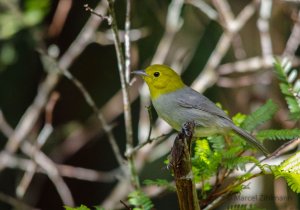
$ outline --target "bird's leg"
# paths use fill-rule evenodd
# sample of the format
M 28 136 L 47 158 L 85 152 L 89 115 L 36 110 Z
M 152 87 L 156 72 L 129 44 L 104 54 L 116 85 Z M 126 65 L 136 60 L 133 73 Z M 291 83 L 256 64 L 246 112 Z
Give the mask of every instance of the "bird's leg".
M 191 150 L 191 143 L 193 135 L 195 124 L 195 122 L 193 121 L 189 121 L 185 123 L 184 124 L 182 128 L 182 129 L 181 133 L 186 137 L 184 139 L 188 140 L 187 141 L 188 147 L 190 152 Z

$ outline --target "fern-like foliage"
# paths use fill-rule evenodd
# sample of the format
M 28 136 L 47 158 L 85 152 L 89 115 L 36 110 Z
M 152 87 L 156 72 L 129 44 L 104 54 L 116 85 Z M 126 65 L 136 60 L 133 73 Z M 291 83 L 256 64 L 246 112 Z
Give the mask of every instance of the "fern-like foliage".
M 197 182 L 201 180 L 207 179 L 216 173 L 218 167 L 221 160 L 221 153 L 215 152 L 213 152 L 210 148 L 207 140 L 205 139 L 199 139 L 195 142 L 194 155 L 192 159 L 193 171 L 195 177 L 195 181 Z
M 247 204 L 234 204 L 236 205 L 232 205 L 227 208 L 227 210 L 265 210 L 264 208 L 260 208 L 254 205 L 250 204 L 251 205 Z
M 280 81 L 280 87 L 282 94 L 283 94 L 288 105 L 288 107 L 291 113 L 291 118 L 294 119 L 299 120 L 300 118 L 300 79 L 296 80 L 298 74 L 297 70 L 291 68 L 291 63 L 286 59 L 284 59 L 280 62 L 277 58 L 274 63 L 275 70 Z
M 267 139 L 272 140 L 288 140 L 293 139 L 299 137 L 300 137 L 300 129 L 291 129 L 289 130 L 263 130 L 258 132 L 256 136 L 258 139 L 263 140 Z
M 220 152 L 224 150 L 225 146 L 225 141 L 223 136 L 219 135 L 213 135 L 215 136 L 211 136 L 207 137 L 207 139 L 211 146 L 213 150 L 213 151 Z
M 264 168 L 260 166 L 259 161 L 255 158 L 251 156 L 244 156 L 236 157 L 238 156 L 234 156 L 229 158 L 224 158 L 223 166 L 228 169 L 232 170 L 233 169 L 239 169 L 245 171 L 245 165 L 248 163 L 255 163 L 258 167 L 262 168 Z
M 154 206 L 152 202 L 148 196 L 144 193 L 141 191 L 137 190 L 132 192 L 128 195 L 128 202 L 133 206 L 134 206 L 133 210 L 151 210 Z
M 95 206 L 95 207 L 91 209 L 84 205 L 80 205 L 79 207 L 72 207 L 64 206 L 65 210 L 106 210 L 102 207 L 99 207 Z
M 274 104 L 272 100 L 268 100 L 264 105 L 260 107 L 255 111 L 246 117 L 246 118 L 241 125 L 242 128 L 249 131 L 252 131 L 259 126 L 264 123 L 271 119 L 278 109 L 278 108 L 276 104 Z
M 276 178 L 280 177 L 284 177 L 292 190 L 297 193 L 300 193 L 300 151 L 298 151 L 298 152 L 286 160 L 282 162 L 279 166 L 272 166 L 271 169 L 273 172 Z
M 75 208 L 72 207 L 64 206 L 65 210 L 90 210 L 90 208 L 86 207 L 88 206 L 82 205 L 78 207 L 73 207 Z

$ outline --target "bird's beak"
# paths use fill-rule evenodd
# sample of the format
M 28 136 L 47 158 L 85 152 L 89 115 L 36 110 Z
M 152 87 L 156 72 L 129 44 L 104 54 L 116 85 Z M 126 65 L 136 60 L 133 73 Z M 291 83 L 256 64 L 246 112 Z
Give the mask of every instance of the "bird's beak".
M 143 76 L 150 76 L 143 70 L 135 70 L 137 71 L 132 71 L 131 74 L 133 74 Z

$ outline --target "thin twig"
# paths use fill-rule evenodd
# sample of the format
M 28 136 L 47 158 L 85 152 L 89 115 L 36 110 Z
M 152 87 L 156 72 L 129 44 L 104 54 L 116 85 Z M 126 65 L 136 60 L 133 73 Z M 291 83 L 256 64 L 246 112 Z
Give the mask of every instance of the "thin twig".
M 223 23 L 224 28 L 227 30 L 231 28 L 231 24 L 235 23 L 234 22 L 234 15 L 227 0 L 212 0 L 212 2 L 216 8 L 219 14 L 219 17 L 220 23 Z
M 218 16 L 218 13 L 208 4 L 203 0 L 185 0 L 186 5 L 187 4 L 190 4 L 194 6 L 204 13 L 205 14 L 212 20 L 217 20 Z
M 97 12 L 93 9 L 87 4 L 84 4 L 83 7 L 84 7 L 87 12 L 88 10 L 91 14 L 95 15 L 103 20 L 106 20 L 110 26 L 111 22 L 111 18 L 107 16 L 103 16 L 103 15 Z
M 111 25 L 114 37 L 115 48 L 117 56 L 119 73 L 123 97 L 124 115 L 126 134 L 126 153 L 132 149 L 133 147 L 132 123 L 131 114 L 131 109 L 128 91 L 128 84 L 126 83 L 125 74 L 125 60 L 123 54 L 121 43 L 119 37 L 118 27 L 117 25 L 114 7 L 114 3 L 113 0 L 108 0 L 109 7 L 109 11 L 112 18 L 112 23 Z M 131 174 L 130 178 L 131 178 L 132 183 L 135 188 L 140 188 L 139 178 L 138 177 L 134 162 L 134 158 L 132 156 L 128 158 L 128 161 Z
M 221 87 L 230 88 L 236 88 L 249 86 L 257 84 L 268 85 L 270 85 L 272 81 L 270 77 L 270 73 L 266 71 L 264 72 L 262 72 L 259 76 L 255 75 L 256 76 L 250 75 L 242 75 L 236 78 L 232 77 L 219 77 L 218 82 L 217 80 L 217 85 Z
M 260 6 L 259 17 L 257 21 L 257 27 L 260 35 L 260 39 L 262 52 L 263 57 L 267 57 L 273 54 L 271 38 L 269 28 L 269 20 L 271 16 L 272 6 L 273 3 L 272 0 L 262 0 L 264 1 L 260 1 Z
M 72 8 L 73 1 L 71 0 L 64 0 L 62 1 L 58 1 L 58 3 L 54 14 L 51 22 L 48 28 L 47 32 L 47 36 L 53 38 L 51 37 L 55 37 L 59 35 L 63 29 L 64 25 L 66 21 L 71 8 Z
M 269 56 L 264 58 L 260 56 L 258 57 L 254 57 L 246 59 L 240 60 L 242 61 L 237 61 L 220 65 L 217 70 L 220 76 L 221 75 L 225 75 L 235 73 L 241 73 L 252 72 L 257 71 L 264 67 L 266 68 L 270 68 L 273 66 L 274 62 L 274 57 L 278 57 L 280 60 L 284 57 L 276 56 L 277 55 L 271 56 L 272 55 Z M 299 57 L 295 57 L 292 62 L 292 66 L 295 67 L 300 65 L 300 61 Z
M 130 80 L 131 62 L 131 52 L 130 54 L 131 46 L 130 37 L 131 19 L 131 0 L 126 0 L 126 8 L 125 27 L 124 39 L 125 55 L 125 75 L 126 83 L 129 84 L 130 84 Z
M 294 24 L 291 34 L 286 44 L 286 45 L 285 49 L 283 53 L 283 57 L 290 56 L 288 57 L 293 57 L 295 53 L 299 46 L 300 42 L 300 11 L 298 11 L 298 13 L 296 21 Z
M 110 30 L 104 32 L 100 31 L 96 32 L 96 36 L 95 41 L 96 42 L 101 45 L 113 45 L 114 43 L 113 35 L 112 34 Z M 143 28 L 130 29 L 128 38 L 129 37 L 131 42 L 137 41 L 148 36 L 149 34 L 149 29 L 145 27 L 141 27 Z M 123 30 L 119 30 L 119 34 L 120 40 L 121 43 L 125 42 L 125 31 Z
M 150 144 L 155 141 L 163 140 L 169 137 L 172 133 L 168 134 L 164 134 L 160 136 L 150 139 L 141 143 L 132 149 L 129 154 L 126 154 L 126 156 L 129 156 L 134 154 L 138 151 L 143 147 L 148 144 Z
M 56 164 L 56 166 L 59 172 L 60 176 L 81 180 L 93 182 L 108 183 L 114 182 L 117 180 L 122 179 L 123 172 L 122 172 L 121 168 L 117 168 L 107 172 L 100 171 L 84 168 L 61 164 Z M 1 153 L 1 158 L 5 158 L 9 160 L 6 163 L 6 167 L 16 169 L 22 170 L 26 172 L 29 172 L 36 164 L 35 162 L 29 159 L 22 158 L 10 155 L 5 153 Z M 38 166 L 36 173 L 40 173 L 45 174 L 49 173 L 41 167 Z
M 120 200 L 121 204 L 128 210 L 132 210 L 132 208 L 127 205 L 124 201 Z
M 53 131 L 52 121 L 53 111 L 58 99 L 59 99 L 59 94 L 55 91 L 51 96 L 49 101 L 46 107 L 45 119 L 46 123 L 42 129 L 41 130 L 38 137 L 37 138 L 35 146 L 35 153 L 37 151 L 36 150 L 40 150 Z M 19 198 L 23 198 L 35 173 L 37 168 L 37 164 L 36 163 L 29 168 L 31 169 L 26 172 L 25 173 L 16 189 L 16 193 Z M 34 152 L 31 157 L 33 160 L 34 154 Z

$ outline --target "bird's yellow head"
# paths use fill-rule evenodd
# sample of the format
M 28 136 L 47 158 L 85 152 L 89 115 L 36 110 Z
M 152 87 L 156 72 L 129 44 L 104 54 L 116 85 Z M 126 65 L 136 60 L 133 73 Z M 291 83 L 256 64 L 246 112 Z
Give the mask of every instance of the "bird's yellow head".
M 156 64 L 148 67 L 144 70 L 134 71 L 131 73 L 136 74 L 142 76 L 143 80 L 146 82 L 149 88 L 152 100 L 153 99 L 155 99 L 160 96 L 160 95 L 169 93 L 185 87 L 185 85 L 182 81 L 180 77 L 174 70 L 169 67 L 165 65 L 160 65 Z

